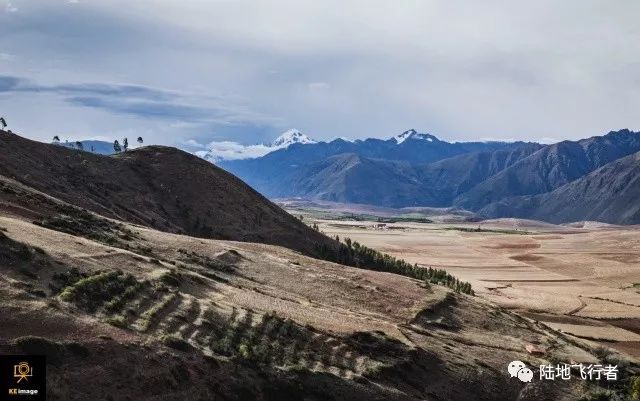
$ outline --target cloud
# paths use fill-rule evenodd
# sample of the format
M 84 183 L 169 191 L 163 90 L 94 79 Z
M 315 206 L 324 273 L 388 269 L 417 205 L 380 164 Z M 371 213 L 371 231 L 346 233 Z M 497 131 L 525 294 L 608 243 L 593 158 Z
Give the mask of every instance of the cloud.
M 180 92 L 129 84 L 84 83 L 52 85 L 46 85 L 38 84 L 23 78 L 14 76 L 0 76 L 0 93 L 24 93 L 49 94 L 60 97 L 69 104 L 76 106 L 101 110 L 116 115 L 129 115 L 141 118 L 170 121 L 173 127 L 190 124 L 195 127 L 211 124 L 222 124 L 231 125 L 248 123 L 252 124 L 275 121 L 273 118 L 249 111 L 243 105 L 236 105 L 226 99 Z
M 273 147 L 261 144 L 255 145 L 248 145 L 246 146 L 235 142 L 227 141 L 220 142 L 212 142 L 207 147 L 208 151 L 198 155 L 214 161 L 222 159 L 228 160 L 232 160 L 261 157 L 275 150 L 275 148 Z
M 388 137 L 412 127 L 444 139 L 475 140 L 482 138 L 533 140 L 542 137 L 573 139 L 599 134 L 623 126 L 640 130 L 640 52 L 630 51 L 640 40 L 640 1 L 605 3 L 598 0 L 539 1 L 535 2 L 440 0 L 398 3 L 381 0 L 328 0 L 321 2 L 284 1 L 108 0 L 70 5 L 65 1 L 15 0 L 21 10 L 17 13 L 0 13 L 0 50 L 15 57 L 9 64 L 0 58 L 0 107 L 23 132 L 48 137 L 60 129 L 101 135 L 107 126 L 149 132 L 161 142 L 179 142 L 191 138 L 205 144 L 213 140 L 249 143 L 268 141 L 283 130 L 295 126 L 319 139 Z M 10 77 L 24 77 L 18 83 Z

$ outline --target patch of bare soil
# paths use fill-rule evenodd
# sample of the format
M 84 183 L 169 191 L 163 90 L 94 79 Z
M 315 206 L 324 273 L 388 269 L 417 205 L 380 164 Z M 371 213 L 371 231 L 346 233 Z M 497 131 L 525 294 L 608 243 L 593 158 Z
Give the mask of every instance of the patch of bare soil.
M 515 243 L 499 243 L 495 245 L 491 245 L 485 246 L 486 248 L 493 249 L 536 249 L 541 247 L 541 245 L 537 243 L 517 243 L 513 242 Z
M 510 256 L 509 258 L 513 260 L 521 261 L 526 262 L 537 261 L 542 259 L 542 257 L 537 255 L 531 254 L 521 254 L 523 255 L 518 255 Z

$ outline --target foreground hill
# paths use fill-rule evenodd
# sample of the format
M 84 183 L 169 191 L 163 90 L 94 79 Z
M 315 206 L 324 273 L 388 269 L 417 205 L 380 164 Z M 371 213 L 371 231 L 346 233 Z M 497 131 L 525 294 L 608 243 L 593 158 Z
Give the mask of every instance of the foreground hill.
M 297 220 L 229 173 L 195 156 L 173 148 L 150 146 L 111 156 L 105 156 L 32 141 L 6 132 L 0 132 L 0 175 L 48 195 L 107 217 L 155 228 L 165 231 L 203 237 L 278 244 L 313 255 L 317 244 L 329 244 L 330 240 Z M 0 198 L 28 211 L 34 220 L 39 212 L 27 197 L 6 199 L 8 193 L 2 193 Z
M 551 192 L 533 196 L 523 196 L 504 199 L 499 202 L 492 203 L 482 209 L 480 213 L 486 216 L 496 216 L 529 217 L 559 223 L 570 222 L 582 220 L 590 220 L 614 224 L 640 224 L 640 152 L 612 162 L 598 169 L 579 179 L 569 183 Z

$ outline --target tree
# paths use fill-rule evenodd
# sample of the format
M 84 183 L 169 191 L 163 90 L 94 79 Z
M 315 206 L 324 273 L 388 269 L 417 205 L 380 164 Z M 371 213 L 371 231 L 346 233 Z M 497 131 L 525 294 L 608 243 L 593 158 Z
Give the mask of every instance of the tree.
M 78 141 L 77 142 L 76 140 L 75 145 L 78 150 L 84 150 L 84 147 L 82 142 Z
M 137 142 L 140 144 L 143 144 L 143 139 L 141 136 L 137 138 Z
M 630 384 L 630 392 L 631 400 L 635 401 L 640 400 L 640 376 L 636 376 L 636 377 L 631 379 Z
M 115 140 L 113 146 L 115 153 L 119 153 L 123 150 L 122 149 L 120 145 L 118 140 Z
M 2 129 L 6 128 L 7 126 L 6 120 L 2 117 L 0 117 L 0 124 L 2 127 Z
M 126 138 L 124 138 L 122 144 L 122 150 L 123 148 L 124 152 L 126 152 L 128 148 L 128 139 Z
M 57 144 L 60 143 L 60 139 L 59 136 L 55 135 L 53 138 L 53 142 Z

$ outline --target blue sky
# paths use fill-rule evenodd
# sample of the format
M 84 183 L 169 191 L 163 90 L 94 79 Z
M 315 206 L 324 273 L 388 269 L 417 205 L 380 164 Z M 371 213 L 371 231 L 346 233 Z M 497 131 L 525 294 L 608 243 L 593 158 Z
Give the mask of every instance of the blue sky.
M 248 143 L 266 142 L 293 126 L 316 139 L 390 137 L 411 127 L 449 140 L 516 139 L 549 141 L 581 138 L 621 128 L 640 130 L 640 4 L 637 0 L 605 1 L 580 0 L 523 2 L 503 1 L 351 1 L 159 0 L 0 0 L 0 110 L 15 131 L 42 141 L 56 135 L 68 139 L 145 137 L 147 143 L 180 144 L 193 140 L 199 143 L 226 140 Z

